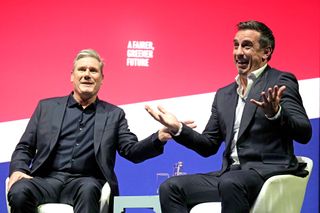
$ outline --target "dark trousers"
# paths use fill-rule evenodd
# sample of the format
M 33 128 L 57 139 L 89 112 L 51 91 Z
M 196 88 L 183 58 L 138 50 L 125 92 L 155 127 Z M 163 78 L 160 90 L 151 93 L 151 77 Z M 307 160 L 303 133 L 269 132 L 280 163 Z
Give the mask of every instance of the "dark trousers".
M 253 170 L 240 170 L 236 169 L 225 172 L 223 175 L 219 176 L 215 173 L 176 176 L 168 179 L 160 186 L 160 200 L 162 213 L 188 213 L 191 208 L 197 204 L 205 202 L 221 202 L 222 208 L 222 213 L 249 213 L 250 209 L 261 189 L 265 180 L 257 173 Z
M 91 177 L 73 177 L 69 175 L 58 173 L 60 174 L 50 175 L 50 177 L 35 177 L 31 179 L 22 179 L 13 184 L 8 193 L 8 199 L 11 210 L 12 213 L 37 213 L 36 209 L 38 205 L 46 203 L 65 203 L 73 206 L 75 213 L 98 213 L 100 209 L 100 205 L 99 202 L 104 181 Z

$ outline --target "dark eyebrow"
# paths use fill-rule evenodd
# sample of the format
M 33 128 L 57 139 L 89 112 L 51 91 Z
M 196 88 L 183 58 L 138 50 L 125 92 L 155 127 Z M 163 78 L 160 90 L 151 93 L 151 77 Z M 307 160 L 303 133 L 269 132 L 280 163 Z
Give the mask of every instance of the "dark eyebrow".
M 253 46 L 254 43 L 252 41 L 248 40 L 244 40 L 242 43 L 242 47 L 243 45 L 247 46 L 250 45 L 248 46 Z
M 81 66 L 77 68 L 79 69 L 77 70 L 82 70 L 88 68 L 85 66 Z
M 84 70 L 89 69 L 91 71 L 98 71 L 99 69 L 91 66 L 87 67 L 89 66 L 82 66 L 78 67 L 79 71 L 81 69 L 86 69 Z

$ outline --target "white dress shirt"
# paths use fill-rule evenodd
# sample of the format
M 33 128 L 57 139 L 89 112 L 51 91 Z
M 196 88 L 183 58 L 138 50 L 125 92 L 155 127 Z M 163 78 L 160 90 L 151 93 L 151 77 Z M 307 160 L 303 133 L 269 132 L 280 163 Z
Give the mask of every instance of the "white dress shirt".
M 266 67 L 267 65 L 266 63 L 264 66 L 250 73 L 247 77 L 247 82 L 246 89 L 242 86 L 240 81 L 240 77 L 238 74 L 235 79 L 238 86 L 237 90 L 238 96 L 238 101 L 235 114 L 235 119 L 233 131 L 234 131 L 234 135 L 231 146 L 231 156 L 230 156 L 233 161 L 233 164 L 240 164 L 237 152 L 236 142 L 237 142 L 240 125 L 241 120 L 247 97 L 254 82 L 261 74 Z

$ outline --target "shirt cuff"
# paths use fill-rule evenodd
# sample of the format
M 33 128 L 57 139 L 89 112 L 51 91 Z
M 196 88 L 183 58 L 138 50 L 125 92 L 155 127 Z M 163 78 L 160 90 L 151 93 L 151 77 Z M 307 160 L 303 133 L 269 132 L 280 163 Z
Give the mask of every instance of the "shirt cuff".
M 174 134 L 172 133 L 173 136 L 179 136 L 181 134 L 183 126 L 181 122 L 178 124 L 180 124 L 178 132 Z
M 271 117 L 268 117 L 266 114 L 265 117 L 270 120 L 275 120 L 279 118 L 281 113 L 281 108 L 282 110 L 281 106 L 280 104 L 279 109 L 275 116 Z

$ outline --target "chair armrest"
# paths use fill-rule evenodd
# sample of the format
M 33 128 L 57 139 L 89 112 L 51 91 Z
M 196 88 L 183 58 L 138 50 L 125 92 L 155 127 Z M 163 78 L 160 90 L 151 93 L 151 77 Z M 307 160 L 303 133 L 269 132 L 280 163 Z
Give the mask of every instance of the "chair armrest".
M 106 182 L 103 187 L 101 191 L 100 206 L 100 212 L 106 212 L 109 206 L 109 202 L 111 193 L 111 189 L 109 184 L 107 183 L 109 182 Z
M 5 196 L 7 209 L 8 213 L 10 213 L 11 209 L 9 205 L 7 196 L 9 189 L 8 190 L 9 177 L 7 177 L 5 183 Z

